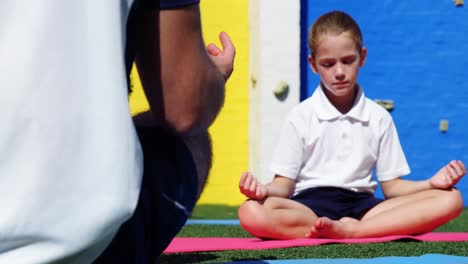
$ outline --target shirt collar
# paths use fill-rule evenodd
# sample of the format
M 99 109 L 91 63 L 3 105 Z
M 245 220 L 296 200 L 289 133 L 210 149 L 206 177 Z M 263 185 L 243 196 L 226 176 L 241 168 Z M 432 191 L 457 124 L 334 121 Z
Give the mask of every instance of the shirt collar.
M 342 116 L 347 116 L 356 120 L 363 122 L 369 121 L 369 113 L 365 105 L 365 95 L 363 91 L 359 85 L 357 85 L 358 92 L 355 100 L 354 104 L 349 112 L 345 114 L 340 113 L 331 103 L 326 96 L 320 84 L 316 89 L 312 96 L 317 103 L 318 106 L 315 110 L 317 117 L 322 120 L 329 120 L 336 119 Z

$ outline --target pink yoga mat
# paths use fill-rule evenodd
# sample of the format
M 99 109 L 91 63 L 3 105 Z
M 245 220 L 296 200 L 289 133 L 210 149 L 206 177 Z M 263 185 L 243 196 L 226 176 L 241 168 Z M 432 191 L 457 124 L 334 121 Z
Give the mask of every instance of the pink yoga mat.
M 408 239 L 418 241 L 447 242 L 455 242 L 468 241 L 468 233 L 451 233 L 435 232 L 416 236 L 391 236 L 375 238 L 353 239 L 319 239 L 313 238 L 309 239 L 279 240 L 263 240 L 255 238 L 190 238 L 176 237 L 164 252 L 165 253 L 201 252 L 208 251 L 241 250 L 255 250 L 292 247 L 307 246 L 313 246 L 332 243 L 355 244 L 385 242 L 403 239 Z

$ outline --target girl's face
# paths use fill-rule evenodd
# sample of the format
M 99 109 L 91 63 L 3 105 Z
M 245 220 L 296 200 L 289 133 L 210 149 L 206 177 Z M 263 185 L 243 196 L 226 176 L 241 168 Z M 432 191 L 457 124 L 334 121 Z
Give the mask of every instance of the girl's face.
M 322 83 L 329 92 L 330 96 L 335 97 L 340 97 L 340 99 L 345 99 L 342 97 L 350 97 L 350 99 L 354 99 L 355 84 L 357 80 L 359 68 L 364 65 L 366 54 L 367 53 L 365 48 L 358 50 L 356 43 L 349 32 L 344 32 L 339 35 L 325 34 L 319 37 L 314 60 L 310 55 L 308 56 L 309 63 L 314 73 L 319 74 Z

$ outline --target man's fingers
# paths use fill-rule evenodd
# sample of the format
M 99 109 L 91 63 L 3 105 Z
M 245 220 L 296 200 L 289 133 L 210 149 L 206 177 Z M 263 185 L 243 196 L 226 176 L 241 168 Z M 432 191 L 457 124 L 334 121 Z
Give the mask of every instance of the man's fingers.
M 219 35 L 219 37 L 221 44 L 222 45 L 224 54 L 225 54 L 230 57 L 234 57 L 235 55 L 235 49 L 234 45 L 231 40 L 229 36 L 226 32 L 221 32 Z
M 215 44 L 211 43 L 207 46 L 207 50 L 209 54 L 213 56 L 218 56 L 221 52 L 222 54 L 222 50 L 218 48 Z
M 222 50 L 217 46 L 215 44 L 211 43 L 207 45 L 207 50 L 210 55 L 217 56 L 223 52 L 226 56 L 234 58 L 235 54 L 235 48 L 230 38 L 226 32 L 222 32 L 219 34 L 219 38 L 223 49 Z

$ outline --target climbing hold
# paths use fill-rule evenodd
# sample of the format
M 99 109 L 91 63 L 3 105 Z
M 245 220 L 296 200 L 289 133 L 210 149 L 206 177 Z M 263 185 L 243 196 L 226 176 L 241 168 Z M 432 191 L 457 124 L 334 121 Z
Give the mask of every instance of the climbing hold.
M 289 91 L 289 84 L 283 81 L 280 81 L 276 86 L 273 91 L 274 94 L 276 98 L 280 100 L 284 100 L 286 97 Z
M 448 131 L 448 120 L 443 119 L 441 120 L 440 120 L 439 124 L 439 128 L 442 133 L 444 133 Z

